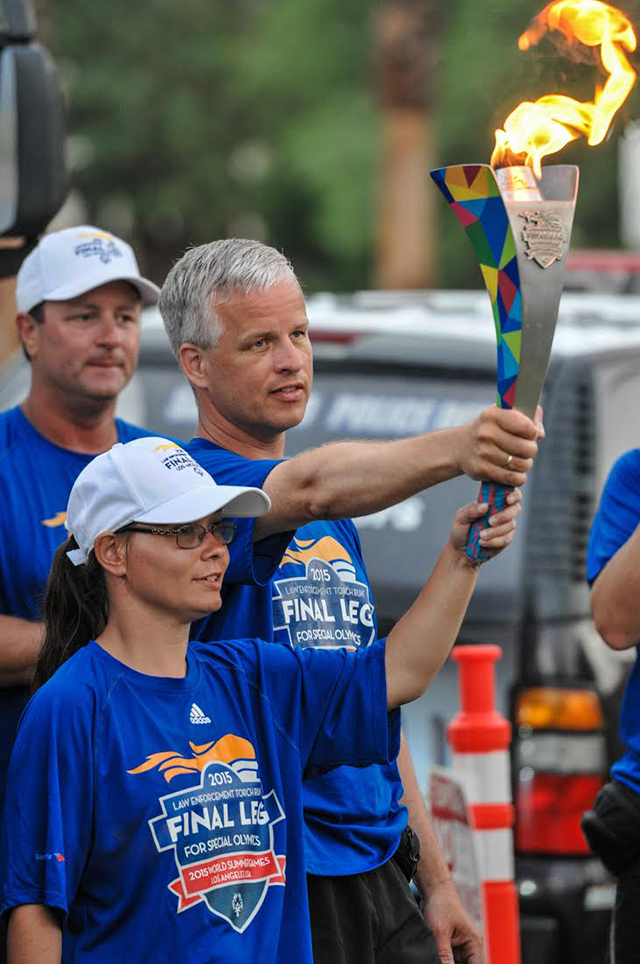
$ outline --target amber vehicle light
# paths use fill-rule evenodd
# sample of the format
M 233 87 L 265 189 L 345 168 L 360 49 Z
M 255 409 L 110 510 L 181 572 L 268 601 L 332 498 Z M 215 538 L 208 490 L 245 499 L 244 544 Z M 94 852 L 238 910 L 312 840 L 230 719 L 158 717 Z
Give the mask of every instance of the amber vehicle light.
M 515 738 L 513 744 L 514 795 L 516 816 L 515 844 L 519 853 L 571 856 L 586 856 L 590 852 L 579 828 L 582 811 L 590 808 L 596 794 L 603 783 L 606 759 L 602 709 L 597 694 L 587 689 L 552 687 L 535 687 L 519 692 L 515 702 Z
M 517 726 L 529 726 L 535 729 L 588 730 L 599 729 L 604 723 L 598 695 L 590 690 L 541 687 L 526 690 L 519 697 L 516 704 L 515 721 Z

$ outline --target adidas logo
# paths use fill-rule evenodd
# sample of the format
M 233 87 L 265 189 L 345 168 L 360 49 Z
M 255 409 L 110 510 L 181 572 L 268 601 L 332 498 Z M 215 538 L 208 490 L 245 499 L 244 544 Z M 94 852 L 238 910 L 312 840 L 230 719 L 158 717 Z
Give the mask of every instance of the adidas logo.
M 193 703 L 190 712 L 190 723 L 195 724 L 204 724 L 211 723 L 211 719 L 203 711 L 197 704 Z

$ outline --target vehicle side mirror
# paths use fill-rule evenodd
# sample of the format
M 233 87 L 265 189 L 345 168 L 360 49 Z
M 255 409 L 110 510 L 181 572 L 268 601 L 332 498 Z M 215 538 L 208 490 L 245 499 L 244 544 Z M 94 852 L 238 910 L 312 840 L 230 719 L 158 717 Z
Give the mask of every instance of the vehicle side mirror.
M 0 0 L 0 237 L 24 238 L 26 251 L 61 207 L 68 191 L 68 177 L 64 147 L 64 111 L 59 77 L 52 58 L 42 46 L 32 41 L 37 26 L 31 0 Z M 15 273 L 16 250 L 11 257 L 0 256 L 0 278 Z
M 28 42 L 34 39 L 37 28 L 37 23 L 34 6 L 31 0 L 0 0 L 0 47 L 17 42 Z

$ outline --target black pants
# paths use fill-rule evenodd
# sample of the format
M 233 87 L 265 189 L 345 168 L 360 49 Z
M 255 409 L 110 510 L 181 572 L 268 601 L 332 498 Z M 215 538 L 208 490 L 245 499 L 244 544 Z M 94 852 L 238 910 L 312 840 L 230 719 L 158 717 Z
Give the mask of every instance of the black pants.
M 583 814 L 582 829 L 592 850 L 616 879 L 616 897 L 612 916 L 607 960 L 608 964 L 640 964 L 640 796 L 625 784 L 613 781 L 604 786 L 598 793 L 592 810 Z
M 356 875 L 329 877 L 307 876 L 314 959 L 314 964 L 439 964 L 440 960 L 433 935 L 426 923 L 399 862 L 407 869 L 401 853 L 398 860 L 393 858 L 375 870 Z
M 616 895 L 610 930 L 607 964 L 637 964 L 640 960 L 640 928 L 639 924 L 640 912 L 640 865 L 636 865 L 617 878 Z

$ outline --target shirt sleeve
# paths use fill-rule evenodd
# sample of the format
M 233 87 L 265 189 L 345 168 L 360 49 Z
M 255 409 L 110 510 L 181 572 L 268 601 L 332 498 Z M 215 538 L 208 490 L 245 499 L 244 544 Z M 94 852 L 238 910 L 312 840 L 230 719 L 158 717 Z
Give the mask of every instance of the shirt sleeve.
M 94 792 L 92 738 L 93 698 L 88 691 L 86 699 L 78 699 L 77 685 L 73 696 L 53 678 L 32 698 L 24 713 L 10 763 L 4 814 L 2 865 L 2 896 L 1 911 L 28 903 L 42 904 L 69 913 L 90 849 Z M 73 701 L 73 712 L 68 711 Z
M 225 582 L 263 586 L 268 584 L 277 569 L 293 535 L 293 531 L 274 534 L 264 539 L 253 542 L 255 519 L 240 518 L 235 520 L 237 525 L 236 535 L 230 546 L 230 562 L 225 577 Z M 197 439 L 187 445 L 186 449 L 215 480 L 218 484 L 246 486 L 262 488 L 268 475 L 282 460 L 255 460 L 247 459 L 215 446 L 204 445 Z
M 603 491 L 599 507 L 593 522 L 590 534 L 587 557 L 587 579 L 590 584 L 595 580 L 608 561 L 632 535 L 640 522 L 640 450 L 636 449 L 622 456 L 615 464 L 608 478 Z
M 344 650 L 326 651 L 310 648 L 292 648 L 283 644 L 266 643 L 259 646 L 261 684 L 272 705 L 274 714 L 282 730 L 297 743 L 305 776 L 329 770 L 342 765 L 361 766 L 390 763 L 398 756 L 400 735 L 400 710 L 388 714 L 386 703 L 385 648 L 383 640 L 355 653 Z

